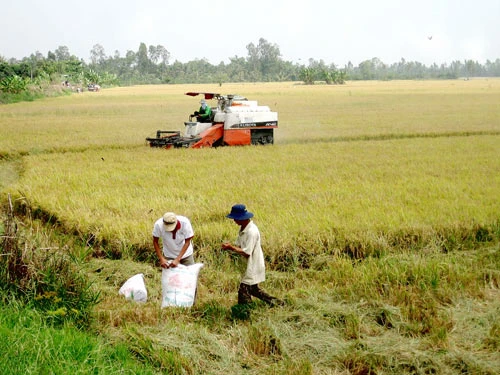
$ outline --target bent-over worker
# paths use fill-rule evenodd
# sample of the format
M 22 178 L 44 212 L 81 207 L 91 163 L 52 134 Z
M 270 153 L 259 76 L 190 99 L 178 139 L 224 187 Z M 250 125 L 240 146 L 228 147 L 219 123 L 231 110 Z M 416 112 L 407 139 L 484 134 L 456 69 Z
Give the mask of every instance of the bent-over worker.
M 194 232 L 190 220 L 186 217 L 170 212 L 166 212 L 163 216 L 156 221 L 152 232 L 154 249 L 158 257 L 162 268 L 177 267 L 180 263 L 187 266 L 194 264 L 192 237 L 194 237 Z M 159 239 L 161 238 L 162 242 L 162 248 L 160 248 Z

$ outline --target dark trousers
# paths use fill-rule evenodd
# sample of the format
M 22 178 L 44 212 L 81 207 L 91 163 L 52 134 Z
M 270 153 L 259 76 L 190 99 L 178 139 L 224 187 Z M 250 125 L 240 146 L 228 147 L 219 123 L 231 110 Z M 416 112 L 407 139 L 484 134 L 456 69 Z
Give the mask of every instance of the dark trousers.
M 252 302 L 252 296 L 260 299 L 269 305 L 272 306 L 279 304 L 281 302 L 279 299 L 268 294 L 261 289 L 258 284 L 250 285 L 245 284 L 241 283 L 239 287 L 238 294 L 238 304 L 247 304 Z

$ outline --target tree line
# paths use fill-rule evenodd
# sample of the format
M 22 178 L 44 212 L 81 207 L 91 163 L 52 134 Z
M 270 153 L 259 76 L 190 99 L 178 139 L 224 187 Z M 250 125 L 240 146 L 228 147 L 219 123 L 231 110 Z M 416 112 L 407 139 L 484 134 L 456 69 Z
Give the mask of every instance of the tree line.
M 350 62 L 340 69 L 333 63 L 328 64 L 321 60 L 309 59 L 307 63 L 295 63 L 283 59 L 278 45 L 261 38 L 257 44 L 251 43 L 246 46 L 247 57 L 229 57 L 229 63 L 210 64 L 206 59 L 197 59 L 184 63 L 176 60 L 171 63 L 169 51 L 163 46 L 140 43 L 137 51 L 128 50 L 123 57 L 118 50 L 111 55 L 107 55 L 105 49 L 99 44 L 94 45 L 90 53 L 89 63 L 78 57 L 71 54 L 67 46 L 61 46 L 44 56 L 38 51 L 20 60 L 0 58 L 0 93 L 18 94 L 29 90 L 34 91 L 52 83 L 60 81 L 76 87 L 84 88 L 91 83 L 103 86 L 145 84 L 194 83 L 255 82 L 288 81 L 300 81 L 306 84 L 313 84 L 319 82 L 330 84 L 343 84 L 347 80 L 441 79 L 449 79 L 477 77 L 500 77 L 500 59 L 482 64 L 474 60 L 454 61 L 449 64 L 433 64 L 428 66 L 415 61 L 406 61 L 403 57 L 399 62 L 387 64 L 376 58 L 364 61 L 355 66 Z

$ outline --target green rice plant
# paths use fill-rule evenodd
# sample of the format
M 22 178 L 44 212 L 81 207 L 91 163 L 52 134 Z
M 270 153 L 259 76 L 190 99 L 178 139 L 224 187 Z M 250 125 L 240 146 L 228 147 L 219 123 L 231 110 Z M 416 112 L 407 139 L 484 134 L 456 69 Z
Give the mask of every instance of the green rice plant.
M 30 301 L 30 305 L 37 309 L 44 311 L 48 319 L 55 322 L 57 325 L 69 320 L 73 322 L 78 326 L 84 327 L 90 324 L 92 308 L 98 303 L 99 295 L 88 282 L 86 276 L 76 269 L 72 264 L 71 260 L 67 259 L 61 252 L 43 255 L 31 264 L 35 267 L 37 271 L 31 273 L 30 285 L 25 292 Z
M 360 318 L 355 314 L 351 312 L 338 311 L 336 312 L 331 312 L 327 314 L 330 320 L 329 324 L 334 327 L 338 328 L 343 331 L 344 337 L 349 340 L 352 339 L 360 339 Z
M 364 345 L 356 341 L 346 353 L 339 358 L 345 369 L 352 374 L 375 374 L 386 365 L 385 360 L 383 357 L 371 351 Z
M 285 358 L 274 366 L 271 365 L 268 369 L 263 370 L 262 374 L 277 375 L 314 375 L 314 367 L 308 359 L 300 358 Z
M 253 303 L 245 304 L 236 304 L 231 307 L 231 316 L 233 320 L 238 321 L 250 321 L 251 319 L 252 310 L 256 307 L 255 302 L 251 302 Z
M 244 344 L 247 350 L 257 356 L 269 356 L 277 359 L 282 357 L 284 353 L 279 339 L 269 326 L 262 325 L 252 325 L 248 327 L 247 336 Z
M 128 349 L 140 360 L 153 366 L 159 370 L 159 371 L 174 375 L 193 374 L 193 370 L 188 359 L 184 357 L 176 351 L 171 351 L 161 347 L 158 343 L 156 343 L 150 338 L 140 333 L 138 329 L 130 327 L 127 332 Z
M 487 338 L 485 338 L 484 342 L 485 346 L 489 348 L 493 351 L 497 351 L 500 347 L 500 322 L 496 321 L 497 322 L 494 322 L 490 330 L 489 330 Z
M 195 305 L 191 314 L 196 317 L 202 322 L 208 326 L 214 328 L 220 327 L 221 328 L 227 325 L 230 315 L 227 307 L 216 301 L 211 301 L 201 304 L 195 304 Z
M 126 346 L 120 343 L 113 345 L 102 338 L 71 327 L 55 328 L 46 324 L 46 320 L 40 312 L 12 303 L 8 305 L 2 305 L 0 312 L 0 330 L 1 334 L 0 347 L 2 354 L 0 358 L 0 374 L 42 374 L 46 373 L 57 374 L 79 374 L 101 372 L 109 374 L 129 373 L 140 374 L 154 374 L 158 372 L 151 366 L 143 365 L 134 359 Z
M 400 321 L 401 321 L 401 317 L 399 313 L 398 309 L 387 306 L 377 307 L 374 313 L 374 320 L 377 324 L 386 328 L 391 329 L 396 328 Z
M 497 373 L 498 368 L 482 363 L 476 359 L 473 355 L 467 353 L 462 355 L 453 355 L 446 359 L 447 364 L 453 372 L 469 374 L 468 373 L 474 374 L 489 375 L 493 375 Z

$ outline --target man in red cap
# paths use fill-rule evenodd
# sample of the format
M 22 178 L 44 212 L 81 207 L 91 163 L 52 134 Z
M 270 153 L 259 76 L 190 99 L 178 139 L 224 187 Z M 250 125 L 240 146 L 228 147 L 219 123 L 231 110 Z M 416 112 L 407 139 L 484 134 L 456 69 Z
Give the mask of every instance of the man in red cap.
M 234 220 L 235 223 L 240 226 L 238 237 L 234 245 L 227 243 L 222 243 L 222 249 L 226 250 L 230 250 L 242 256 L 247 262 L 246 270 L 241 280 L 238 292 L 238 304 L 249 304 L 252 300 L 252 296 L 257 297 L 271 306 L 280 305 L 284 305 L 283 301 L 264 292 L 258 285 L 265 280 L 265 265 L 263 252 L 261 246 L 261 240 L 260 233 L 258 228 L 251 219 L 254 215 L 246 209 L 245 205 L 241 204 L 233 205 L 230 213 L 226 217 Z
M 193 229 L 189 219 L 183 216 L 177 215 L 172 212 L 168 212 L 155 222 L 152 234 L 153 236 L 153 245 L 156 253 L 160 261 L 161 268 L 177 267 L 180 263 L 187 266 L 194 264 L 192 239 L 194 235 Z M 160 248 L 159 239 L 162 238 L 162 248 Z

